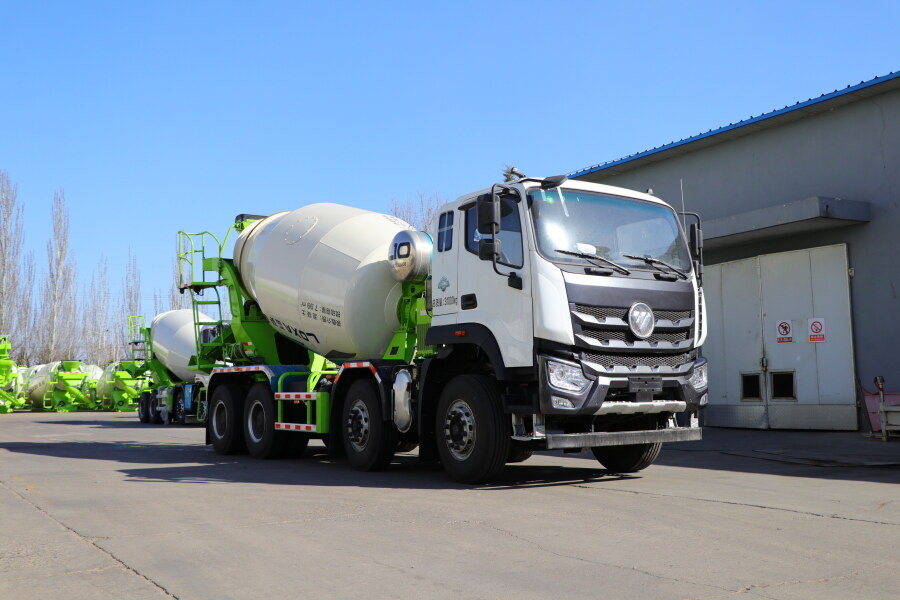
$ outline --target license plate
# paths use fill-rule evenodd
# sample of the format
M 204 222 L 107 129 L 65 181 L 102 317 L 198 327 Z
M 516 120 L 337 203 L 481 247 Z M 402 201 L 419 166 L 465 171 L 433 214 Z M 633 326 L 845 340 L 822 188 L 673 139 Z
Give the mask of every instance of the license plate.
M 629 392 L 645 392 L 662 393 L 662 378 L 658 377 L 633 378 L 629 378 Z

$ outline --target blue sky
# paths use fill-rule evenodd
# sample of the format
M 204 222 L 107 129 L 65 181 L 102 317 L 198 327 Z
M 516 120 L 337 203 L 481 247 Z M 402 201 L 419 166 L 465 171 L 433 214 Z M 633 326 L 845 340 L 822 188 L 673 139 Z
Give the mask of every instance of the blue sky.
M 19 202 L 25 207 L 26 243 L 43 266 L 54 189 L 64 189 L 71 219 L 71 246 L 83 281 L 88 281 L 101 254 L 108 257 L 113 298 L 118 296 L 129 247 L 139 261 L 146 316 L 151 317 L 153 290 L 163 291 L 170 282 L 177 230 L 224 232 L 237 213 L 270 213 L 326 200 L 387 212 L 393 199 L 410 202 L 421 192 L 452 198 L 498 181 L 506 163 L 534 176 L 566 173 L 695 134 L 900 69 L 900 2 L 450 2 L 135 2 L 0 1 L 0 166 L 18 186 Z

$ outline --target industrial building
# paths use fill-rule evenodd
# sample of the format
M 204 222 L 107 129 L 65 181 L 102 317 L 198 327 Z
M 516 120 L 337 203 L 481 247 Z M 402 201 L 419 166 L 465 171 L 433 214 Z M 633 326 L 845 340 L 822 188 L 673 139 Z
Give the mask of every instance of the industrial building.
M 658 197 L 702 216 L 705 241 L 704 289 L 711 334 L 703 350 L 710 362 L 710 403 L 704 414 L 706 425 L 754 428 L 868 430 L 862 388 L 873 390 L 873 377 L 885 376 L 888 391 L 900 390 L 900 71 L 695 136 L 577 171 L 573 178 L 642 190 L 651 188 Z

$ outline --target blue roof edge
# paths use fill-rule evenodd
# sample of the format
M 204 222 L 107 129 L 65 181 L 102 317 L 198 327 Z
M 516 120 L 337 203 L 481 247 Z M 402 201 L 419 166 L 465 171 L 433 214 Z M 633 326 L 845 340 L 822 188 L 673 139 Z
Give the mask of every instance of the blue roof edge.
M 567 176 L 574 178 L 607 169 L 691 143 L 773 118 L 814 105 L 895 79 L 900 78 L 900 71 L 895 71 L 854 85 L 801 102 L 754 117 L 713 130 L 648 150 L 621 158 L 594 165 L 571 173 Z

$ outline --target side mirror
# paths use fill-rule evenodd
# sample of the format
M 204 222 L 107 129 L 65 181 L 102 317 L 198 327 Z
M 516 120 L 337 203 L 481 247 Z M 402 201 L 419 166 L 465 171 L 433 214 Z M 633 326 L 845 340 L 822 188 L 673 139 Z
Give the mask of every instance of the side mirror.
M 479 234 L 486 235 L 493 235 L 500 232 L 500 206 L 499 197 L 494 194 L 485 194 L 478 197 L 476 201 L 477 223 L 477 228 Z
M 703 242 L 703 235 L 702 230 L 697 223 L 691 223 L 689 231 L 689 238 L 690 250 L 693 257 L 698 259 L 702 256 Z
M 494 238 L 481 238 L 478 243 L 478 255 L 480 260 L 494 262 L 500 259 L 501 253 L 501 240 Z

